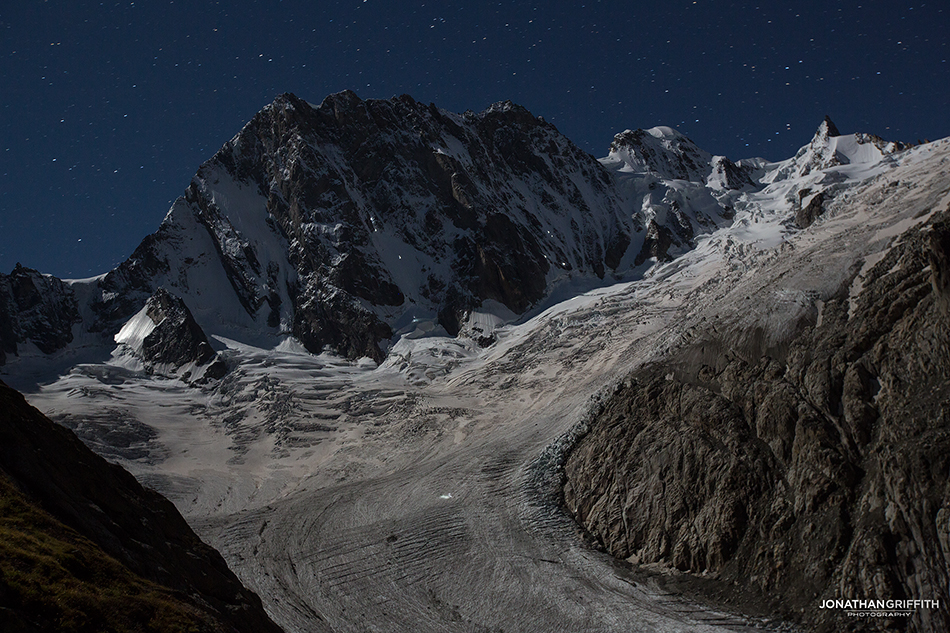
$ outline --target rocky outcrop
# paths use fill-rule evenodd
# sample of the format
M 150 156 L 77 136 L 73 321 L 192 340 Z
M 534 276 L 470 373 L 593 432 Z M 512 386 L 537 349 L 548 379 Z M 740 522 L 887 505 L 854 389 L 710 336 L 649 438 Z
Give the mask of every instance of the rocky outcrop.
M 147 301 L 145 307 L 124 326 L 115 337 L 121 351 L 128 353 L 139 359 L 149 372 L 170 375 L 180 375 L 184 379 L 214 379 L 222 377 L 226 371 L 226 364 L 213 350 L 205 334 L 182 299 L 171 294 L 163 288 L 159 288 Z
M 798 192 L 799 203 L 795 213 L 795 221 L 797 226 L 803 229 L 809 226 L 820 216 L 824 213 L 824 204 L 826 195 L 824 191 L 820 191 L 814 194 L 810 189 L 804 189 Z
M 580 441 L 566 463 L 565 503 L 578 520 L 611 554 L 640 563 L 660 563 L 720 580 L 717 597 L 738 600 L 753 591 L 783 615 L 806 623 L 811 630 L 947 630 L 950 577 L 950 380 L 947 273 L 950 253 L 950 214 L 942 213 L 927 226 L 907 232 L 864 276 L 863 289 L 856 298 L 844 293 L 823 303 L 819 322 L 798 334 L 782 358 L 740 356 L 726 351 L 717 363 L 697 369 L 676 361 L 637 372 L 606 402 L 585 438 Z M 914 609 L 909 618 L 848 618 L 844 610 L 818 608 L 824 599 L 939 599 L 942 609 Z
M 73 340 L 72 327 L 81 320 L 76 299 L 70 288 L 59 279 L 22 266 L 18 264 L 9 275 L 0 274 L 0 365 L 4 364 L 7 354 L 17 355 L 21 345 L 28 342 L 34 344 L 42 353 L 50 354 L 64 347 Z
M 170 294 L 161 287 L 148 301 L 145 308 L 145 314 L 156 326 L 142 341 L 142 355 L 144 360 L 153 366 L 158 365 L 167 365 L 177 369 L 188 364 L 199 366 L 214 364 L 203 374 L 207 377 L 220 378 L 225 368 L 223 360 L 219 359 L 209 343 L 207 337 L 195 320 L 183 300 Z
M 21 395 L 0 382 L 0 464 L 5 512 L 16 507 L 20 521 L 4 525 L 5 538 L 27 543 L 17 555 L 21 561 L 42 560 L 50 574 L 43 585 L 30 586 L 28 565 L 0 571 L 0 620 L 11 625 L 10 630 L 83 630 L 124 617 L 102 612 L 102 602 L 119 601 L 123 608 L 139 609 L 138 616 L 151 614 L 155 621 L 148 630 L 164 629 L 162 623 L 175 630 L 280 632 L 264 612 L 259 598 L 242 586 L 217 552 L 200 541 L 171 503 L 156 492 L 143 488 L 128 472 L 92 453 L 72 432 L 53 423 L 27 404 Z M 63 579 L 59 570 L 71 577 L 70 594 L 53 599 L 43 595 Z M 26 502 L 34 504 L 53 518 L 45 520 L 38 511 L 21 510 Z M 127 594 L 103 594 L 96 586 L 111 587 Z M 136 627 L 147 625 L 133 612 L 129 616 Z M 46 612 L 36 611 L 45 599 L 53 606 Z M 76 601 L 70 596 L 85 595 L 99 596 Z M 157 597 L 143 604 L 142 598 L 157 593 Z M 46 622 L 51 616 L 69 619 Z M 172 613 L 163 615 L 163 603 Z M 57 616 L 56 610 L 66 610 L 65 616 Z M 113 558 L 111 563 L 98 550 Z
M 950 223 L 945 221 L 935 223 L 929 235 L 929 257 L 932 274 L 932 287 L 936 302 L 944 317 L 950 317 Z

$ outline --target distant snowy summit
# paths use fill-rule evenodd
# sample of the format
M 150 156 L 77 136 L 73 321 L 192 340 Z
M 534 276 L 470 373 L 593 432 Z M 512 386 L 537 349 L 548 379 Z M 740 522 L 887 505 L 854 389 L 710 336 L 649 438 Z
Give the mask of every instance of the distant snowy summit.
M 643 130 L 627 130 L 615 136 L 607 158 L 602 161 L 606 165 L 619 165 L 619 171 L 631 173 L 650 173 L 666 180 L 682 180 L 705 184 L 714 189 L 741 189 L 755 186 L 750 177 L 750 169 L 741 167 L 722 156 L 714 156 L 696 146 L 692 140 L 670 127 L 661 126 Z
M 782 213 L 804 228 L 822 213 L 822 205 L 842 187 L 875 175 L 905 147 L 863 134 L 842 136 L 826 118 L 811 142 L 790 159 L 774 164 L 758 158 L 734 162 L 703 150 L 671 127 L 626 131 L 614 137 L 608 156 L 598 161 L 575 146 L 552 125 L 507 100 L 480 112 L 456 114 L 402 96 L 387 100 L 362 100 L 349 91 L 328 96 L 318 107 L 286 93 L 267 106 L 201 168 L 158 228 L 120 266 L 95 279 L 64 282 L 22 267 L 0 278 L 0 348 L 6 361 L 82 347 L 109 346 L 116 362 L 147 371 L 192 377 L 221 374 L 220 359 L 200 345 L 218 337 L 271 348 L 292 337 L 313 353 L 325 351 L 382 361 L 392 343 L 404 334 L 468 335 L 487 345 L 493 338 L 480 324 L 518 318 L 561 288 L 591 287 L 639 277 L 655 266 L 695 247 L 697 237 L 733 226 L 738 213 Z M 189 333 L 188 345 L 152 345 L 143 345 L 158 327 Z M 175 324 L 146 319 L 150 305 L 174 306 Z
M 905 143 L 887 141 L 875 135 L 867 134 L 856 134 L 842 135 L 827 115 L 810 143 L 799 150 L 794 157 L 775 164 L 762 179 L 763 183 L 807 177 L 813 172 L 827 170 L 831 168 L 846 165 L 867 165 L 879 163 L 894 153 L 909 148 Z

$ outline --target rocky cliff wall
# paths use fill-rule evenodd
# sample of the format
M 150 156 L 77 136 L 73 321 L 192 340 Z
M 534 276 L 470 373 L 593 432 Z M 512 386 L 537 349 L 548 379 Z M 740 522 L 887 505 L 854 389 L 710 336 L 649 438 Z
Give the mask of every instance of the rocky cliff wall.
M 795 337 L 783 358 L 741 358 L 725 349 L 713 366 L 692 367 L 682 359 L 699 356 L 691 349 L 664 365 L 647 368 L 632 374 L 600 410 L 588 435 L 579 442 L 566 463 L 565 503 L 583 527 L 613 555 L 637 563 L 659 563 L 720 580 L 717 597 L 741 602 L 753 593 L 764 603 L 815 630 L 950 630 L 950 351 L 950 214 L 944 211 L 923 227 L 909 231 L 865 274 L 861 294 L 849 298 L 847 289 L 821 306 L 818 321 Z M 941 608 L 915 610 L 909 618 L 848 618 L 844 610 L 819 608 L 825 599 L 939 599 Z

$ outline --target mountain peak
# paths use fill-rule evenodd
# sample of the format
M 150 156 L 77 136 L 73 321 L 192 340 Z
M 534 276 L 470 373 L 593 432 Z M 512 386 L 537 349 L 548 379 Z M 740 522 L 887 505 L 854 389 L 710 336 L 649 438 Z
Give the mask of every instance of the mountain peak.
M 656 126 L 643 131 L 651 136 L 658 139 L 671 141 L 684 139 L 688 141 L 688 138 L 677 130 L 667 126 Z
M 185 303 L 203 332 L 238 338 L 251 336 L 269 346 L 291 334 L 313 353 L 329 349 L 346 356 L 383 360 L 388 339 L 412 318 L 433 323 L 454 336 L 483 301 L 495 301 L 520 314 L 544 297 L 550 285 L 563 277 L 551 268 L 602 278 L 618 267 L 635 231 L 617 215 L 618 198 L 603 167 L 555 129 L 510 100 L 497 102 L 480 113 L 453 114 L 405 96 L 363 100 L 350 90 L 328 96 L 316 107 L 290 93 L 281 94 L 201 168 L 157 235 L 145 241 L 137 255 L 108 275 L 93 311 L 104 318 L 100 330 L 125 327 L 160 328 L 141 308 L 161 286 Z M 171 363 L 162 351 L 180 336 L 170 323 L 158 363 L 177 370 L 178 348 Z M 147 271 L 136 274 L 137 262 L 148 262 Z
M 262 111 L 266 111 L 270 109 L 275 109 L 280 111 L 291 110 L 298 110 L 305 106 L 310 106 L 305 101 L 294 94 L 289 92 L 285 92 L 278 95 L 271 104 L 265 107 Z
M 146 238 L 126 262 L 82 290 L 82 307 L 72 287 L 18 270 L 0 280 L 0 363 L 28 340 L 48 354 L 70 343 L 74 324 L 109 337 L 129 324 L 159 328 L 142 309 L 151 298 L 167 312 L 193 312 L 165 336 L 156 335 L 156 363 L 177 368 L 179 357 L 202 366 L 214 356 L 205 350 L 207 336 L 250 337 L 264 346 L 294 335 L 311 353 L 329 349 L 350 357 L 367 356 L 381 362 L 389 341 L 407 322 L 424 321 L 454 335 L 485 301 L 495 301 L 514 313 L 524 313 L 570 276 L 622 276 L 652 259 L 659 260 L 693 246 L 695 236 L 732 221 L 735 194 L 778 179 L 800 177 L 831 166 L 872 162 L 894 148 L 862 135 L 842 136 L 826 116 L 813 140 L 794 158 L 774 165 L 735 163 L 701 149 L 688 137 L 669 125 L 625 131 L 615 136 L 608 156 L 599 162 L 526 108 L 509 100 L 498 101 L 479 113 L 454 114 L 406 96 L 365 100 L 348 90 L 328 95 L 318 107 L 289 92 L 281 93 L 201 168 L 156 233 Z M 184 354 L 169 343 L 194 330 Z M 155 293 L 164 286 L 176 300 L 171 299 Z
M 641 128 L 634 130 L 627 129 L 623 132 L 616 134 L 609 150 L 611 152 L 624 149 L 642 150 L 649 147 L 681 152 L 685 150 L 702 152 L 691 139 L 672 127 L 666 126 L 656 126 L 648 129 Z
M 510 100 L 503 100 L 491 104 L 485 111 L 486 113 L 497 112 L 507 112 L 511 111 L 528 112 L 526 108 L 517 104 Z
M 321 107 L 327 106 L 331 107 L 356 105 L 362 102 L 362 101 L 354 91 L 348 89 L 335 93 L 333 93 L 324 98 Z
M 524 126 L 533 126 L 544 122 L 526 108 L 509 100 L 504 100 L 493 103 L 483 111 L 474 115 L 477 118 L 483 120 L 489 120 L 497 117 L 501 120 L 507 123 L 515 123 Z
M 817 135 L 821 134 L 827 137 L 833 137 L 842 136 L 838 129 L 828 115 L 826 115 L 818 129 Z
M 649 172 L 668 179 L 704 182 L 709 173 L 712 155 L 696 146 L 693 141 L 673 128 L 666 126 L 658 126 L 648 129 L 627 130 L 615 136 L 610 146 L 610 157 L 620 160 L 626 164 L 625 170 L 633 172 Z

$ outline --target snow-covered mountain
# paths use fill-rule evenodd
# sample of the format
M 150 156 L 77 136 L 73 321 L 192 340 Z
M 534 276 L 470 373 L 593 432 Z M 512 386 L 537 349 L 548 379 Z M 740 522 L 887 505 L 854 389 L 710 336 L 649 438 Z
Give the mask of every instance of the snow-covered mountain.
M 818 610 L 816 598 L 876 593 L 946 600 L 947 481 L 946 381 L 928 370 L 950 364 L 946 335 L 950 140 L 909 148 L 864 134 L 841 135 L 827 119 L 797 155 L 782 162 L 716 157 L 668 127 L 622 132 L 600 161 L 580 151 L 551 126 L 509 102 L 460 116 L 409 100 L 362 101 L 345 92 L 314 106 L 286 94 L 262 111 L 200 170 L 160 227 L 118 268 L 94 279 L 61 281 L 21 267 L 0 279 L 0 334 L 7 359 L 0 372 L 46 414 L 171 498 L 287 630 L 612 631 L 750 631 L 775 624 L 697 606 L 680 594 L 705 590 L 771 615 L 867 631 L 879 622 Z M 560 505 L 564 480 L 576 518 L 612 553 L 654 566 L 630 568 L 588 548 Z M 919 612 L 907 620 L 910 631 L 946 626 L 943 612 Z M 687 569 L 672 576 L 651 569 Z
M 313 354 L 328 349 L 354 359 L 365 355 L 380 363 L 400 336 L 462 333 L 487 345 L 492 340 L 491 325 L 517 318 L 556 294 L 558 288 L 592 287 L 639 277 L 652 266 L 694 248 L 696 237 L 733 224 L 737 209 L 762 207 L 752 197 L 766 189 L 773 204 L 795 212 L 802 227 L 820 213 L 821 203 L 853 176 L 831 167 L 874 167 L 903 146 L 865 135 L 839 136 L 830 121 L 823 122 L 814 139 L 790 160 L 772 164 L 759 159 L 735 162 L 699 149 L 691 140 L 666 126 L 617 134 L 606 157 L 597 161 L 571 143 L 551 125 L 511 102 L 497 103 L 481 113 L 454 114 L 408 97 L 364 101 L 345 91 L 314 106 L 290 94 L 281 95 L 199 169 L 183 196 L 176 200 L 157 232 L 145 238 L 129 259 L 101 277 L 64 283 L 21 267 L 0 279 L 0 341 L 6 357 L 36 348 L 43 353 L 95 343 L 109 345 L 160 289 L 179 299 L 206 336 L 216 335 L 271 348 L 292 337 Z M 117 340 L 120 355 L 137 351 Z M 193 363 L 193 358 L 180 358 L 172 367 Z
M 553 284 L 570 273 L 601 277 L 619 268 L 631 239 L 616 192 L 603 168 L 549 125 L 512 103 L 498 103 L 482 113 L 457 115 L 401 97 L 385 101 L 361 101 L 351 92 L 329 96 L 318 108 L 287 94 L 268 106 L 199 170 L 183 197 L 176 201 L 158 232 L 145 240 L 130 259 L 95 283 L 103 290 L 91 305 L 99 328 L 116 328 L 160 286 L 183 298 L 204 329 L 242 340 L 278 342 L 291 334 L 313 353 L 329 348 L 351 357 L 367 356 L 380 361 L 393 334 L 410 332 L 424 321 L 454 335 L 465 325 L 468 313 L 488 302 L 518 315 L 543 298 Z

